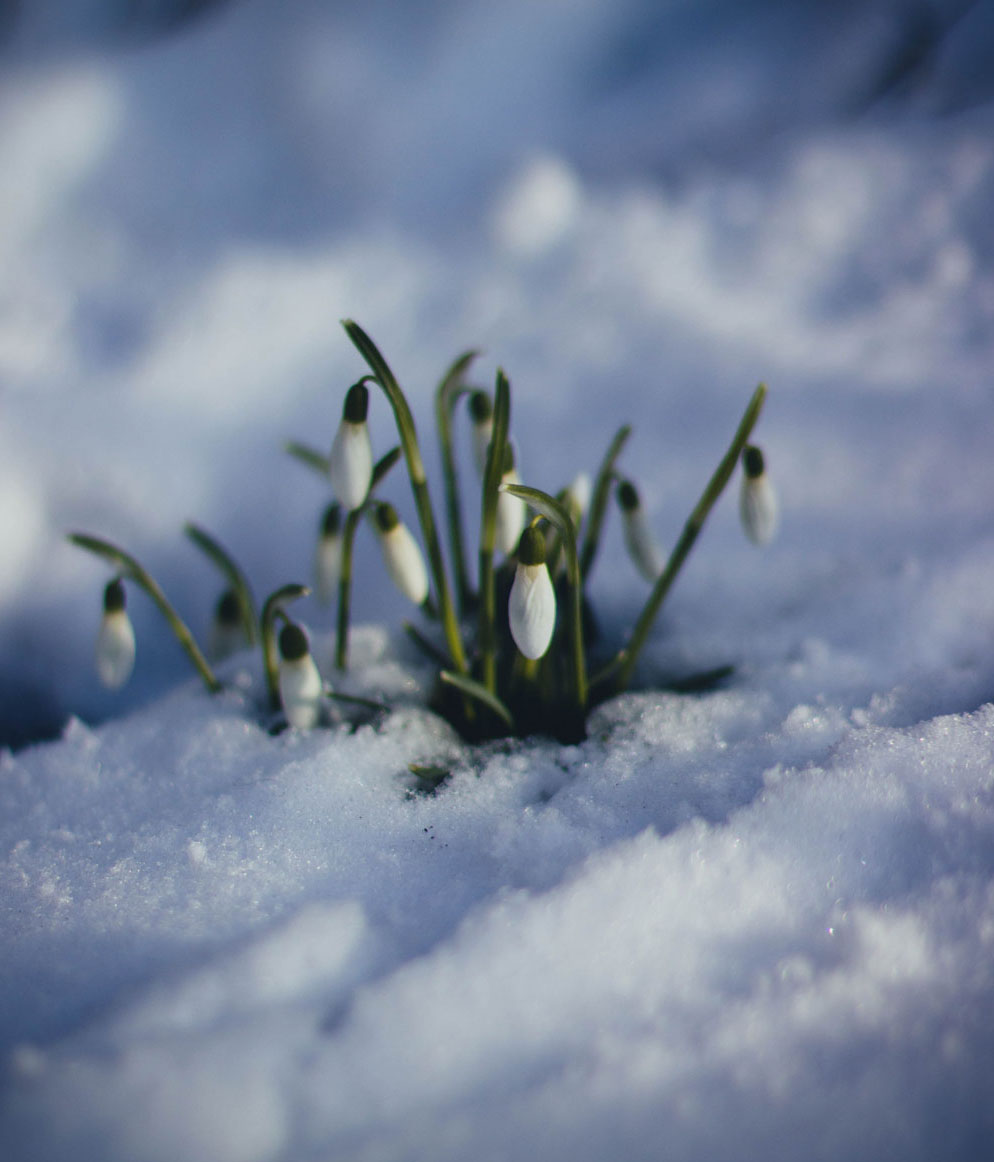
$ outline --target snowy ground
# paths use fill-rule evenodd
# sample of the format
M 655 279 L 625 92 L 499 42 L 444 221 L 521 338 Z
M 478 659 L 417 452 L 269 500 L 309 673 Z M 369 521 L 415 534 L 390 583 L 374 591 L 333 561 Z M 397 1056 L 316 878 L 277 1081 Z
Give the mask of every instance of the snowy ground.
M 0 52 L 0 727 L 0 906 L 0 1136 L 7 1158 L 98 1160 L 525 1159 L 983 1159 L 994 1151 L 994 571 L 992 128 L 994 4 L 871 2 L 476 2 L 349 5 L 230 0 L 161 36 L 175 5 L 24 4 Z M 180 532 L 194 518 L 236 553 L 260 594 L 308 576 L 325 487 L 280 450 L 288 438 L 329 445 L 345 389 L 364 369 L 336 321 L 354 316 L 382 346 L 409 393 L 427 443 L 434 382 L 457 353 L 480 346 L 480 383 L 500 364 L 512 378 L 514 431 L 526 482 L 552 490 L 597 463 L 615 427 L 636 426 L 624 456 L 663 543 L 672 544 L 760 378 L 771 390 L 758 432 L 785 508 L 780 538 L 763 553 L 744 542 L 730 495 L 721 502 L 667 605 L 639 677 L 643 689 L 597 709 L 587 743 L 466 746 L 422 707 L 430 678 L 398 628 L 409 611 L 384 578 L 370 537 L 360 541 L 352 690 L 379 693 L 398 708 L 377 725 L 270 736 L 254 711 L 261 676 L 255 658 L 233 659 L 222 696 L 206 696 L 148 602 L 133 596 L 140 655 L 132 686 L 115 696 L 96 688 L 91 655 L 107 569 L 63 540 L 76 527 L 119 541 L 149 566 L 203 636 L 216 595 L 215 578 Z M 613 521 L 592 585 L 606 634 L 620 637 L 645 595 Z M 728 662 L 738 667 L 723 689 L 692 697 L 651 691 L 667 677 Z M 410 795 L 409 762 L 445 764 L 453 776 L 436 796 Z M 309 601 L 299 606 L 329 676 L 332 614 Z M 395 439 L 378 397 L 372 424 L 379 452 Z M 414 510 L 398 473 L 387 493 L 409 517 Z

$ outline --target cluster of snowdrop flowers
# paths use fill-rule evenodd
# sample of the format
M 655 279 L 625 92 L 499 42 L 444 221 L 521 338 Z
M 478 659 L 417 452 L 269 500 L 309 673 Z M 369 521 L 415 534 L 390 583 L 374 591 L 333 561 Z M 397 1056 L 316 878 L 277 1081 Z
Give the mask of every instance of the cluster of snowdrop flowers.
M 418 435 L 406 396 L 380 350 L 354 321 L 342 323 L 369 371 L 347 389 L 329 455 L 298 443 L 287 444 L 287 451 L 321 473 L 333 493 L 321 516 L 313 560 L 315 597 L 336 606 L 335 667 L 347 670 L 354 540 L 363 522 L 370 524 L 388 576 L 422 616 L 423 624 L 405 626 L 413 640 L 440 668 L 431 704 L 470 740 L 540 731 L 570 742 L 583 737 L 588 709 L 629 686 L 655 619 L 715 503 L 741 462 L 740 515 L 746 534 L 755 545 L 768 545 L 777 530 L 778 506 L 763 454 L 750 440 L 765 399 L 766 387 L 756 388 L 724 454 L 668 556 L 662 551 L 634 483 L 619 472 L 616 463 L 632 430 L 624 425 L 613 437 L 595 473 L 581 471 L 556 494 L 523 483 L 510 434 L 511 383 L 499 368 L 493 393 L 466 383 L 476 352 L 461 355 L 443 375 L 435 394 L 435 416 L 445 496 L 443 544 Z M 301 584 L 284 584 L 257 609 L 247 580 L 230 555 L 205 531 L 189 524 L 185 532 L 225 575 L 227 585 L 217 606 L 207 653 L 214 662 L 250 645 L 261 645 L 268 712 L 281 712 L 287 726 L 303 731 L 338 720 L 327 700 L 344 698 L 319 674 L 305 628 L 286 614 L 286 606 L 311 592 Z M 138 584 L 158 606 L 211 693 L 223 687 L 186 625 L 139 562 L 115 545 L 79 532 L 69 539 L 111 564 L 117 575 L 107 587 L 96 653 L 100 679 L 115 689 L 128 680 L 135 661 L 134 632 L 125 609 L 123 580 Z M 615 650 L 589 641 L 587 581 L 595 565 L 612 492 L 617 500 L 627 552 L 650 589 L 631 631 Z M 456 453 L 458 427 L 467 421 L 479 524 L 475 577 L 463 522 L 465 494 Z M 376 461 L 369 432 L 369 411 L 376 392 L 382 392 L 395 419 L 399 443 Z M 406 464 L 418 528 L 403 523 L 394 504 L 377 496 L 378 488 L 401 459 Z

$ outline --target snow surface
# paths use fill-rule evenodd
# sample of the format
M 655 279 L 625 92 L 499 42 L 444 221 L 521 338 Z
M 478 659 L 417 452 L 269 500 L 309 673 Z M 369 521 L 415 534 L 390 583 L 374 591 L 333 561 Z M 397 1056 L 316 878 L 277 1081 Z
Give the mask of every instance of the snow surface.
M 98 1160 L 526 1159 L 982 1159 L 994 1154 L 994 549 L 992 425 L 994 3 L 578 0 L 340 5 L 232 0 L 176 24 L 186 6 L 91 3 L 9 7 L 0 81 L 0 617 L 0 881 L 0 1137 L 4 1158 Z M 617 425 L 636 425 L 623 459 L 663 544 L 672 544 L 760 378 L 772 393 L 757 433 L 783 504 L 780 538 L 760 553 L 741 536 L 733 496 L 723 498 L 664 611 L 633 692 L 596 710 L 587 742 L 465 745 L 423 707 L 431 676 L 398 628 L 409 611 L 384 576 L 371 536 L 359 541 L 353 669 L 342 687 L 388 699 L 396 711 L 367 725 L 271 736 L 258 716 L 259 663 L 247 655 L 227 663 L 225 694 L 208 698 L 147 600 L 132 596 L 140 652 L 132 686 L 115 696 L 96 688 L 91 659 L 106 568 L 63 540 L 76 527 L 119 541 L 149 566 L 203 638 L 217 582 L 179 530 L 194 518 L 236 553 L 260 594 L 308 575 L 326 488 L 281 451 L 287 438 L 329 446 L 345 388 L 364 369 L 336 321 L 354 316 L 380 344 L 405 386 L 427 440 L 434 383 L 459 351 L 479 346 L 478 382 L 508 370 L 522 478 L 552 491 L 596 464 Z M 613 520 L 592 586 L 606 636 L 619 640 L 645 595 Z M 738 669 L 724 688 L 693 697 L 658 692 L 666 678 L 728 662 Z M 331 676 L 331 612 L 302 602 L 320 665 Z M 413 793 L 410 762 L 447 766 L 453 777 L 435 796 Z M 372 401 L 374 447 L 394 442 L 382 399 Z M 409 521 L 414 509 L 398 474 L 385 491 Z

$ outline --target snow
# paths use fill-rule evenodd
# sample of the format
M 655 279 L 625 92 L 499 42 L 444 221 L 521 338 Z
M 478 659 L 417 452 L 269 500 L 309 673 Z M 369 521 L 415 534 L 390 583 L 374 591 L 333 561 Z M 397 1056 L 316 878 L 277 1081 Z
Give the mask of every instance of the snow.
M 5 1158 L 39 1160 L 585 1159 L 986 1159 L 994 1149 L 994 662 L 992 409 L 992 4 L 912 2 L 430 3 L 345 9 L 311 0 L 229 2 L 177 21 L 185 6 L 80 3 L 19 7 L 0 50 L 0 739 L 0 1134 Z M 433 675 L 399 627 L 414 612 L 384 574 L 373 536 L 359 536 L 351 673 L 334 674 L 333 610 L 300 601 L 319 667 L 340 689 L 389 701 L 392 712 L 312 731 L 268 732 L 259 658 L 243 653 L 220 667 L 225 692 L 209 698 L 149 602 L 133 592 L 137 671 L 125 692 L 100 691 L 92 667 L 106 567 L 63 539 L 74 528 L 116 540 L 149 567 L 204 641 L 220 583 L 180 534 L 193 518 L 235 553 L 259 594 L 308 578 L 328 488 L 282 451 L 290 438 L 330 449 L 345 389 L 365 370 L 336 320 L 352 316 L 377 340 L 410 396 L 440 506 L 430 407 L 435 382 L 457 353 L 478 347 L 474 383 L 507 369 L 521 479 L 552 492 L 597 464 L 618 425 L 635 427 L 621 460 L 663 545 L 672 545 L 760 379 L 771 393 L 756 433 L 782 504 L 779 537 L 761 552 L 742 536 L 732 482 L 667 602 L 632 691 L 595 709 L 586 741 L 467 744 L 425 707 Z M 591 587 L 606 639 L 619 641 L 645 597 L 614 511 Z M 731 662 L 733 679 L 700 695 L 665 693 L 667 680 Z M 375 390 L 369 414 L 376 456 L 397 440 Z M 415 528 L 410 492 L 396 468 L 382 491 Z M 409 764 L 446 768 L 449 780 L 426 795 Z M 460 419 L 461 468 L 472 479 L 468 424 Z

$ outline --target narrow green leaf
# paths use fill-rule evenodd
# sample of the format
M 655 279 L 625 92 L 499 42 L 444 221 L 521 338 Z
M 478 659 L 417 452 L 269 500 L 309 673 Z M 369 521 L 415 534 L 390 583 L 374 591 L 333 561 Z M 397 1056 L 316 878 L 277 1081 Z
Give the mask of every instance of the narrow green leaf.
M 481 659 L 484 687 L 496 697 L 496 593 L 493 560 L 496 542 L 498 497 L 510 420 L 510 384 L 502 368 L 497 368 L 492 432 L 483 481 L 479 561 L 480 605 L 478 639 L 477 645 Z
M 439 674 L 442 681 L 458 689 L 463 693 L 481 703 L 492 711 L 513 731 L 514 723 L 511 713 L 500 699 L 483 685 L 464 674 L 451 671 L 444 670 Z
M 469 350 L 452 364 L 439 384 L 435 398 L 436 421 L 442 461 L 450 548 L 452 553 L 455 586 L 461 614 L 465 614 L 472 603 L 472 593 L 465 553 L 458 476 L 453 448 L 452 425 L 455 406 L 460 396 L 468 390 L 463 382 L 466 371 L 478 352 Z
M 614 473 L 614 465 L 631 433 L 631 426 L 625 425 L 618 430 L 608 448 L 597 474 L 592 494 L 591 504 L 580 557 L 581 576 L 585 582 L 593 565 L 598 550 L 603 523 L 609 500 Z
M 327 480 L 329 475 L 329 458 L 311 447 L 295 441 L 288 441 L 284 446 L 284 451 L 297 460 L 315 471 Z

